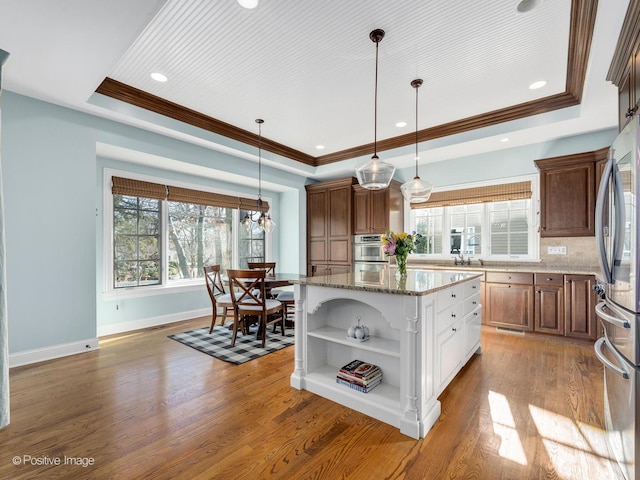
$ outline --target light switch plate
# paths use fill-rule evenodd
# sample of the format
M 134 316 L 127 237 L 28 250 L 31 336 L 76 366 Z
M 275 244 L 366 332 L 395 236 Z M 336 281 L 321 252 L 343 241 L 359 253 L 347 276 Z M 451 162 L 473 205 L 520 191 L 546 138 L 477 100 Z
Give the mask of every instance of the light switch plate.
M 548 246 L 548 254 L 551 255 L 566 255 L 566 246 Z

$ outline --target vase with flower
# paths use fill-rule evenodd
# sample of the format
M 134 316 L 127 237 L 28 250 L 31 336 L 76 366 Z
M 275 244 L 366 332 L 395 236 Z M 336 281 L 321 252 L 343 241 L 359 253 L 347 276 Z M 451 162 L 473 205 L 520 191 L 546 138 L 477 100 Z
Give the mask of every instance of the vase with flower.
M 414 250 L 414 237 L 418 234 L 411 235 L 405 232 L 398 233 L 388 230 L 382 238 L 384 246 L 383 249 L 387 256 L 395 256 L 397 268 L 396 273 L 401 277 L 406 277 L 407 273 L 407 261 L 408 255 Z

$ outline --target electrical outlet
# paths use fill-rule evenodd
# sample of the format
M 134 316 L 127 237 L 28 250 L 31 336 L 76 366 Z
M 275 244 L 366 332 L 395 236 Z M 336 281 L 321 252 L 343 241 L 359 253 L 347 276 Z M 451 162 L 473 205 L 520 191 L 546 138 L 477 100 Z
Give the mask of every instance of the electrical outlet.
M 566 246 L 548 246 L 548 252 L 546 252 L 550 255 L 566 255 Z

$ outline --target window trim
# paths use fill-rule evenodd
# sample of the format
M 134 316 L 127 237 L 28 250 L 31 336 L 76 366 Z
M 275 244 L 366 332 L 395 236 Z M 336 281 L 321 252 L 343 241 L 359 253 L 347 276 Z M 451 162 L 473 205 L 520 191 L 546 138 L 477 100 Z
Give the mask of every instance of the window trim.
M 540 235 L 539 230 L 540 220 L 539 175 L 535 174 L 524 175 L 483 181 L 452 185 L 443 187 L 434 187 L 433 192 L 450 191 L 473 188 L 493 186 L 505 183 L 513 183 L 527 181 L 531 181 L 531 193 L 529 212 L 531 224 L 529 228 L 529 255 L 485 255 L 474 255 L 473 259 L 482 259 L 488 261 L 511 262 L 540 262 Z M 414 260 L 449 261 L 454 257 L 450 254 L 411 254 L 409 258 Z M 405 228 L 406 232 L 412 232 L 414 223 L 411 215 L 413 211 L 409 203 L 405 201 Z M 449 216 L 445 215 L 443 221 L 443 245 L 447 245 Z M 488 220 L 483 214 L 483 240 L 485 234 L 489 235 Z
M 167 256 L 166 225 L 167 210 L 165 201 L 161 203 L 161 253 L 163 260 L 161 270 L 161 284 L 135 287 L 113 288 L 113 274 L 114 252 L 112 176 L 113 176 L 183 188 L 218 194 L 248 198 L 257 201 L 257 195 L 250 195 L 234 191 L 208 187 L 204 185 L 188 183 L 140 173 L 105 167 L 103 172 L 103 274 L 102 297 L 107 298 L 132 298 L 159 295 L 170 293 L 181 293 L 200 290 L 205 282 L 203 278 L 167 282 L 168 275 L 166 261 Z M 265 261 L 271 261 L 272 255 L 272 234 L 265 233 Z M 238 249 L 234 247 L 232 261 L 237 267 L 239 260 L 239 254 Z M 237 207 L 233 212 L 233 219 L 234 225 L 239 225 L 240 219 Z M 233 230 L 233 245 L 238 245 L 239 233 L 237 228 Z M 265 201 L 273 200 L 269 197 L 264 197 Z

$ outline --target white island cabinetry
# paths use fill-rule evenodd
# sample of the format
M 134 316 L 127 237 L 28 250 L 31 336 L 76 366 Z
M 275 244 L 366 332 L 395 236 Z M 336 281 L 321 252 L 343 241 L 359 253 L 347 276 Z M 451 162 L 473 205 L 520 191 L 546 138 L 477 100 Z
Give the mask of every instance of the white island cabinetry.
M 480 306 L 467 312 L 472 297 L 479 291 L 479 280 L 476 274 L 436 271 L 410 271 L 407 278 L 399 281 L 391 274 L 381 274 L 378 282 L 362 282 L 352 274 L 306 278 L 296 285 L 296 328 L 295 365 L 291 380 L 292 387 L 307 390 L 397 427 L 405 434 L 415 438 L 423 438 L 440 415 L 440 404 L 437 397 L 473 353 L 480 350 L 480 315 Z M 335 382 L 339 368 L 356 359 L 379 365 L 383 374 L 383 382 L 366 394 Z M 356 325 L 358 317 L 369 329 L 370 338 L 362 343 L 347 337 L 347 328 Z M 444 317 L 458 311 L 452 321 Z M 445 341 L 451 331 L 455 334 L 453 340 Z

